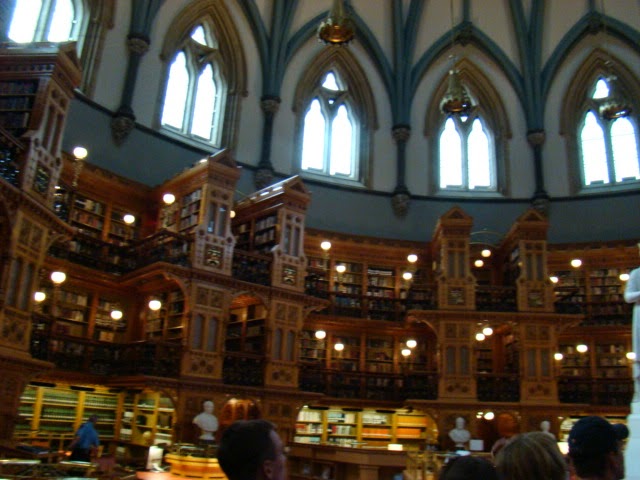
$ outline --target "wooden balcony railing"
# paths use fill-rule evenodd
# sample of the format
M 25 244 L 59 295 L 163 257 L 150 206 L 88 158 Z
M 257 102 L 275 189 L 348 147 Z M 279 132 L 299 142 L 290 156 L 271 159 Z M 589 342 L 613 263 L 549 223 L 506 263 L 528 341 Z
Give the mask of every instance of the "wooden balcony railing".
M 477 400 L 491 402 L 520 402 L 520 380 L 517 375 L 509 374 L 477 374 L 476 378 L 477 386 Z
M 270 256 L 237 250 L 235 250 L 233 256 L 232 273 L 234 278 L 240 280 L 248 282 L 267 286 L 271 284 L 271 271 L 272 259 Z
M 607 406 L 628 406 L 632 400 L 634 389 L 633 379 L 629 378 L 600 378 L 568 377 L 562 377 L 558 379 L 558 394 L 560 403 L 568 403 L 587 404 Z

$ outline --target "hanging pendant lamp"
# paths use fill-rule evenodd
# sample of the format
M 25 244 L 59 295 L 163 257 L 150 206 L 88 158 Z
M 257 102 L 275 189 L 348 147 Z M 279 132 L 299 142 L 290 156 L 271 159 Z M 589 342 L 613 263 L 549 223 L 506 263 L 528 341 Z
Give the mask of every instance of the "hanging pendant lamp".
M 345 11 L 343 0 L 334 0 L 333 4 L 328 16 L 319 26 L 317 32 L 318 40 L 328 45 L 340 46 L 345 45 L 352 41 L 355 36 L 355 24 L 348 16 Z

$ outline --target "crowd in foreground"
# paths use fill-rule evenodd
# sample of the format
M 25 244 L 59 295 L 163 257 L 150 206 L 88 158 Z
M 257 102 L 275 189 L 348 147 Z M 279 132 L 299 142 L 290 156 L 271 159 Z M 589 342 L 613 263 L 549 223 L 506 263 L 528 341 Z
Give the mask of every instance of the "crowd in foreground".
M 439 473 L 438 480 L 622 480 L 624 476 L 624 442 L 629 433 L 624 425 L 610 423 L 602 417 L 588 416 L 577 421 L 570 432 L 568 441 L 569 449 L 567 458 L 561 453 L 554 438 L 545 432 L 532 432 L 516 435 L 506 442 L 492 461 L 484 457 L 461 455 L 452 457 L 444 465 Z M 224 431 L 218 450 L 218 462 L 229 480 L 283 480 L 287 479 L 286 458 L 286 449 L 273 424 L 264 420 L 244 420 L 236 422 Z

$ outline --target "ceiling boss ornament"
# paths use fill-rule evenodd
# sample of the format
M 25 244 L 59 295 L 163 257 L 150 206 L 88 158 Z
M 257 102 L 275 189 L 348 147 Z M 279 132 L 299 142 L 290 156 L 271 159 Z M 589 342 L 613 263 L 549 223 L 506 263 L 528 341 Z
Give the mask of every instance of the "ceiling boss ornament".
M 355 24 L 346 13 L 343 0 L 334 0 L 333 4 L 328 16 L 318 27 L 317 34 L 319 40 L 327 45 L 341 46 L 346 45 L 354 39 L 355 35 Z

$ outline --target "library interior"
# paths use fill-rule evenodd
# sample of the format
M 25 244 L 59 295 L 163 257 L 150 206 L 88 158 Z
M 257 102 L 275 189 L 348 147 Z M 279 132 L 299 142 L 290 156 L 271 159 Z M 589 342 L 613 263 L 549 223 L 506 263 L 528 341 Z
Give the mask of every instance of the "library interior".
M 640 480 L 640 306 L 629 293 L 640 278 L 640 58 L 640 5 L 610 2 L 423 0 L 378 0 L 381 8 L 371 8 L 370 0 L 283 1 L 197 0 L 47 0 L 39 3 L 12 0 L 0 9 L 0 460 L 1 478 L 227 479 L 215 457 L 222 433 L 235 421 L 262 418 L 273 422 L 287 449 L 287 478 L 294 480 L 434 480 L 450 457 L 469 454 L 492 459 L 498 446 L 521 433 L 545 430 L 566 454 L 568 434 L 577 419 L 594 414 L 628 427 L 626 480 Z M 99 438 L 89 461 L 73 462 L 79 429 L 94 424 Z

